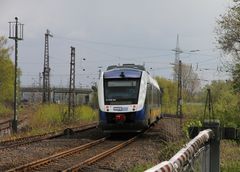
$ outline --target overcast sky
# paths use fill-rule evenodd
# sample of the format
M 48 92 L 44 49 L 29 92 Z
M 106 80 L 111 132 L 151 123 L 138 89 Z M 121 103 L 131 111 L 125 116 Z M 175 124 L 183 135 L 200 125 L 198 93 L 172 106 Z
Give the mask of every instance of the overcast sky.
M 22 71 L 22 75 L 21 79 L 22 85 L 27 85 L 38 84 L 39 73 L 43 71 L 44 43 L 44 34 L 48 28 L 54 37 L 50 39 L 50 53 L 51 85 L 59 86 L 64 86 L 68 84 L 69 80 L 70 46 L 76 47 L 76 86 L 82 85 L 84 86 L 89 85 L 98 78 L 98 72 L 100 65 L 104 71 L 108 65 L 128 63 L 144 64 L 153 76 L 161 76 L 172 79 L 172 67 L 170 63 L 174 62 L 175 55 L 173 50 L 176 46 L 176 38 L 178 33 L 180 38 L 180 47 L 184 52 L 180 56 L 183 63 L 192 64 L 193 68 L 199 75 L 202 80 L 210 80 L 225 79 L 228 75 L 224 72 L 218 72 L 221 65 L 220 51 L 216 47 L 215 35 L 214 30 L 216 26 L 216 19 L 231 5 L 231 0 L 117 0 L 43 0 L 39 1 L 35 0 L 0 0 L 0 35 L 8 36 L 8 22 L 13 21 L 16 15 L 20 22 L 24 24 L 24 40 L 19 43 L 19 65 Z M 9 39 L 9 45 L 14 45 L 14 41 Z M 192 50 L 201 50 L 194 53 L 188 53 Z M 12 60 L 15 54 L 12 53 Z

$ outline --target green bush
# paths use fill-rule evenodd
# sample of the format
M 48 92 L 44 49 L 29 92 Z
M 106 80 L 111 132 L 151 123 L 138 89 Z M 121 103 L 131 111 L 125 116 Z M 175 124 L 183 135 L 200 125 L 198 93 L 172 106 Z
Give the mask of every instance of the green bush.
M 209 87 L 211 90 L 212 94 L 213 104 L 214 114 L 215 118 L 220 120 L 222 126 L 229 127 L 233 126 L 235 126 L 233 127 L 240 126 L 240 122 L 239 95 L 236 94 L 233 89 L 232 84 L 231 82 L 217 81 L 213 82 L 212 83 Z

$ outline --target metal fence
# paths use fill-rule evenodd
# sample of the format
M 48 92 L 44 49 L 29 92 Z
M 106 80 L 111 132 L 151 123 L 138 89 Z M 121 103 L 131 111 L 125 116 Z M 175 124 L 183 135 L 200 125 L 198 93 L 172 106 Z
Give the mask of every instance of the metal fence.
M 210 153 L 211 155 L 210 146 L 210 140 L 214 138 L 214 133 L 211 129 L 208 129 L 201 131 L 197 136 L 188 143 L 176 154 L 168 161 L 165 161 L 145 171 L 146 172 L 170 172 L 189 171 L 202 171 L 207 172 L 211 171 L 210 162 Z

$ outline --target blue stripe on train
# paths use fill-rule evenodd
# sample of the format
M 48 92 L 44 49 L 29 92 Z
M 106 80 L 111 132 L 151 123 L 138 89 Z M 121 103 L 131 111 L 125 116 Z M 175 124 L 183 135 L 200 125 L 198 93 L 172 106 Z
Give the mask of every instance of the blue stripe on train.
M 124 74 L 124 77 L 127 78 L 139 78 L 141 77 L 141 73 L 143 72 L 139 71 L 130 69 L 118 69 L 120 70 L 116 70 L 104 72 L 104 78 L 108 78 L 108 79 L 112 78 L 116 79 L 114 78 L 122 78 L 122 74 Z
M 106 112 L 104 112 L 100 110 L 99 111 L 99 117 L 101 121 L 106 121 Z
M 144 120 L 146 117 L 145 111 L 145 107 L 141 110 L 136 112 L 136 120 Z

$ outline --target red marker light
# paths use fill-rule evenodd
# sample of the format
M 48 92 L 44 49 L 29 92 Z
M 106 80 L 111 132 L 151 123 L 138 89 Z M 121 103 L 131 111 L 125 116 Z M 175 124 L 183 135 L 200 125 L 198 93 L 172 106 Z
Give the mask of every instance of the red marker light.
M 115 116 L 115 120 L 118 121 L 125 121 L 126 119 L 125 115 L 123 114 L 118 114 Z

